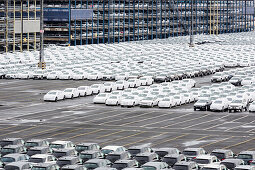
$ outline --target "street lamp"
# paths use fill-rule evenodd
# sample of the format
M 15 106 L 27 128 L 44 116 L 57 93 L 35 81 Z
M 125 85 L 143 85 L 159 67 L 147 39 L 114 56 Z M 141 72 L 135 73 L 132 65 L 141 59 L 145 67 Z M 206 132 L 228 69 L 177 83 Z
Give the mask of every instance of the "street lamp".
M 44 27 L 43 23 L 44 25 L 43 18 L 44 20 L 43 12 L 44 0 L 40 0 L 40 53 L 38 67 L 44 69 L 45 69 L 46 66 L 44 60 Z
M 190 41 L 189 45 L 190 47 L 194 47 L 194 43 L 193 28 L 193 0 L 189 0 L 191 1 L 191 21 L 190 36 Z

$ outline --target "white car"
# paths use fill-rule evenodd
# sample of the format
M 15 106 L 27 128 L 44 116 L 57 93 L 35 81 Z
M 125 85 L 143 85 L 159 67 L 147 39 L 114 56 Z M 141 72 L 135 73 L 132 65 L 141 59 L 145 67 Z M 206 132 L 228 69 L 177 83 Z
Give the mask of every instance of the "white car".
M 243 79 L 241 83 L 242 86 L 246 85 L 250 85 L 255 83 L 255 78 L 253 77 L 247 77 Z
M 127 88 L 128 88 L 129 85 L 127 81 L 123 80 L 120 80 L 116 81 L 116 84 L 117 90 L 123 90 Z
M 87 78 L 89 80 L 101 80 L 103 78 L 103 74 L 99 72 L 92 72 L 94 73 L 90 73 Z
M 29 71 L 23 71 L 25 72 L 18 73 L 17 78 L 24 79 L 28 79 L 33 78 L 33 73 Z
M 115 152 L 119 152 L 119 153 L 127 151 L 127 149 L 123 146 L 115 146 L 110 145 L 103 147 L 101 150 L 101 151 L 104 155 L 108 155 L 110 153 Z
M 63 73 L 59 75 L 59 79 L 62 80 L 70 80 L 72 78 L 73 74 L 69 72 L 63 72 Z
M 28 161 L 28 162 L 37 163 L 56 163 L 57 160 L 55 156 L 47 154 L 36 154 L 32 156 L 31 156 Z
M 45 95 L 43 99 L 45 100 L 43 101 L 55 101 L 55 102 L 59 100 L 64 100 L 65 99 L 65 95 L 64 92 L 57 90 L 52 90 L 50 91 Z
M 200 155 L 195 158 L 191 160 L 195 162 L 198 164 L 199 168 L 203 168 L 205 165 L 215 163 L 219 163 L 219 161 L 216 156 L 210 155 Z
M 249 107 L 249 112 L 255 112 L 255 101 L 251 103 Z
M 202 169 L 200 170 L 209 170 L 207 169 L 212 170 L 227 170 L 227 167 L 225 165 L 221 164 L 213 163 L 214 164 L 210 164 L 204 165 Z
M 185 101 L 182 95 L 178 94 L 176 95 L 173 96 L 173 97 L 177 104 L 175 105 L 179 105 L 179 106 L 186 103 L 185 102 Z
M 108 82 L 104 83 L 105 92 L 109 92 L 117 90 L 117 87 L 115 83 L 111 82 Z
M 120 74 L 115 76 L 115 80 L 127 80 L 129 76 L 129 73 L 120 73 Z
M 47 79 L 51 80 L 54 79 L 58 79 L 59 77 L 62 73 L 63 72 L 55 71 L 53 72 L 52 72 L 47 75 Z
M 119 95 L 110 95 L 106 100 L 105 104 L 108 106 L 112 105 L 116 105 L 116 106 L 120 104 L 121 100 L 121 96 Z
M 154 81 L 152 77 L 150 76 L 146 76 L 142 77 L 139 79 L 142 86 L 147 86 L 153 84 L 153 80 Z
M 92 95 L 92 90 L 90 86 L 81 86 L 77 88 L 80 94 L 80 96 L 85 96 Z
M 64 93 L 65 98 L 72 99 L 80 96 L 80 94 L 77 88 L 68 88 L 63 91 Z
M 224 98 L 219 98 L 221 99 L 216 99 L 215 102 L 214 100 L 210 106 L 210 110 L 213 111 L 223 111 L 227 109 L 229 105 L 228 100 Z
M 140 107 L 152 107 L 157 105 L 158 103 L 156 99 L 156 97 L 151 96 L 147 96 L 149 97 L 146 97 L 140 100 L 139 105 L 140 103 Z
M 128 82 L 128 87 L 133 88 L 139 87 L 141 84 L 140 80 L 138 79 L 130 79 L 126 82 Z
M 181 83 L 185 83 L 187 86 L 188 87 L 190 88 L 195 87 L 196 83 L 196 81 L 192 79 L 185 79 L 181 81 L 183 82 Z
M 73 149 L 75 145 L 74 145 L 72 141 L 64 141 L 56 140 L 58 141 L 54 141 L 50 143 L 50 148 L 55 149 L 70 149 L 68 148 Z
M 133 107 L 139 104 L 139 100 L 137 96 L 129 96 L 125 97 L 125 98 L 121 100 L 121 105 L 122 107 L 127 106 L 133 106 Z
M 84 73 L 80 72 L 76 72 L 76 73 L 72 75 L 72 79 L 75 80 L 84 80 L 86 75 Z
M 174 106 L 175 106 L 174 100 L 173 97 L 167 97 L 163 98 L 160 102 L 159 100 L 158 107 L 161 108 L 170 108 Z
M 95 104 L 105 104 L 105 103 L 107 99 L 110 94 L 108 93 L 99 93 L 98 95 L 94 97 L 93 102 Z
M 92 94 L 97 94 L 101 92 L 105 92 L 105 89 L 103 84 L 94 84 L 90 86 L 92 91 Z

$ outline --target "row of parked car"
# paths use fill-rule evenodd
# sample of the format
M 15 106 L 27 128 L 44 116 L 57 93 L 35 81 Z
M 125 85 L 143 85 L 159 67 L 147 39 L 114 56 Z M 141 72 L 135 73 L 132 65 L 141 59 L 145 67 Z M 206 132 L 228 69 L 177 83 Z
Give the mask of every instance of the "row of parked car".
M 0 77 L 4 78 L 39 79 L 70 79 L 79 80 L 83 79 L 96 80 L 121 80 L 131 78 L 138 78 L 142 76 L 152 76 L 155 82 L 161 82 L 193 77 L 206 75 L 221 71 L 226 67 L 247 66 L 255 65 L 255 59 L 252 53 L 254 46 L 250 45 L 241 46 L 231 44 L 222 46 L 216 43 L 205 44 L 194 48 L 190 48 L 186 45 L 181 46 L 178 44 L 171 44 L 169 40 L 158 41 L 149 41 L 133 43 L 105 44 L 95 44 L 83 46 L 68 47 L 50 46 L 45 49 L 45 54 L 46 70 L 38 70 L 37 67 L 39 56 L 38 52 L 8 53 L 0 55 L 1 59 L 0 66 Z M 226 37 L 226 42 L 237 34 L 231 34 Z M 214 39 L 214 37 L 207 36 L 207 37 L 201 35 L 207 43 L 207 39 Z M 188 37 L 176 37 L 174 40 L 182 39 Z
M 176 148 L 167 147 L 161 148 L 151 148 L 149 144 L 143 144 L 126 148 L 124 146 L 110 145 L 101 148 L 97 143 L 79 143 L 75 145 L 72 141 L 53 141 L 51 142 L 46 139 L 30 139 L 25 142 L 20 138 L 5 138 L 0 141 L 1 153 L 0 168 L 7 170 L 23 170 L 27 169 L 38 170 L 106 170 L 171 170 L 196 170 L 200 169 L 205 170 L 254 170 L 255 166 L 255 151 L 243 151 L 236 155 L 231 150 L 221 149 L 215 149 L 209 154 L 202 148 L 185 148 L 182 152 Z
M 192 93 L 191 89 L 196 86 L 196 82 L 192 79 L 185 79 L 183 80 L 177 80 L 170 82 L 166 82 L 158 84 L 153 84 L 149 86 L 143 86 L 136 88 L 124 88 L 118 91 L 114 91 L 110 93 L 100 93 L 93 98 L 93 103 L 98 104 L 102 104 L 118 106 L 119 105 L 123 106 L 132 107 L 139 105 L 141 107 L 152 107 L 157 106 L 161 108 L 170 108 L 176 106 L 178 106 L 196 101 L 198 96 Z M 131 79 L 127 81 L 133 80 L 135 82 L 139 79 Z M 123 79 L 121 82 L 126 83 Z M 135 85 L 130 87 L 136 87 Z M 119 82 L 121 81 L 117 81 L 117 83 Z
M 249 110 L 250 112 L 254 112 L 255 110 L 255 84 L 245 85 L 241 87 L 234 86 L 234 85 L 229 82 L 223 82 L 219 84 L 213 84 L 210 86 L 204 86 L 199 89 L 197 89 L 197 91 L 200 95 L 198 96 L 198 100 L 194 105 L 194 110 L 203 110 L 220 111 L 224 111 L 228 110 L 229 112 L 236 111 L 240 111 L 240 112 Z

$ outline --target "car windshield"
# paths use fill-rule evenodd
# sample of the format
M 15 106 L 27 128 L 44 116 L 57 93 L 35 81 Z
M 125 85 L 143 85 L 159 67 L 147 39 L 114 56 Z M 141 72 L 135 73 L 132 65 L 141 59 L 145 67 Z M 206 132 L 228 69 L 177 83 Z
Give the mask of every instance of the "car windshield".
M 4 146 L 13 144 L 13 142 L 11 141 L 1 141 L 1 146 Z
M 228 169 L 234 169 L 235 165 L 234 163 L 227 162 L 223 162 L 220 164 L 224 164 Z
M 169 165 L 172 166 L 177 162 L 177 158 L 173 158 L 165 157 L 164 159 L 163 157 L 163 162 L 165 162 Z
M 170 101 L 170 98 L 165 98 L 161 101 Z
M 127 81 L 129 82 L 135 82 L 135 80 L 133 79 L 129 80 Z
M 224 159 L 225 158 L 225 154 L 224 153 L 212 152 L 211 154 L 215 156 L 219 159 Z
M 107 159 L 112 162 L 116 162 L 115 161 L 120 159 L 120 155 L 107 155 L 106 158 Z
M 38 146 L 38 143 L 36 142 L 27 142 L 26 141 L 25 146 L 29 147 L 33 147 Z
M 80 157 L 82 159 L 92 159 L 92 154 L 81 154 Z
M 52 148 L 56 148 L 59 149 L 60 148 L 64 148 L 64 146 L 60 144 L 50 144 L 51 149 Z
M 134 99 L 134 97 L 133 96 L 129 96 L 124 99 Z
M 71 160 L 59 160 L 58 159 L 57 164 L 61 167 L 65 165 L 71 165 L 72 164 Z
M 41 154 L 41 150 L 29 150 L 27 153 L 27 155 L 31 156 L 37 154 Z
M 94 169 L 98 167 L 99 166 L 95 163 L 85 163 L 84 166 L 88 169 Z
M 108 97 L 111 99 L 117 99 L 117 96 L 110 96 L 112 97 Z
M 161 157 L 163 157 L 169 153 L 165 151 L 156 151 L 157 154 Z
M 156 168 L 152 166 L 143 166 L 143 168 L 142 166 L 143 170 L 156 170 Z
M 78 88 L 78 90 L 87 90 L 83 87 L 79 87 L 81 88 Z
M 16 160 L 14 158 L 8 157 L 2 157 L 1 160 L 3 162 L 14 162 Z
M 39 167 L 35 166 L 31 169 L 34 170 L 46 170 L 46 167 L 41 167 L 37 166 Z
M 242 100 L 235 100 L 233 101 L 231 102 L 233 103 L 242 103 Z
M 176 170 L 189 170 L 188 166 L 184 165 L 175 165 L 173 168 Z
M 116 84 L 123 84 L 125 82 L 116 82 Z
M 58 152 L 54 151 L 54 156 L 59 158 L 60 157 L 65 156 L 67 154 L 64 152 Z
M 153 100 L 153 97 L 148 97 L 143 100 Z
M 14 153 L 15 151 L 15 149 L 7 148 L 3 148 L 1 151 L 1 152 L 6 153 Z
M 3 168 L 6 170 L 20 170 L 20 168 L 16 166 L 8 165 L 7 165 Z
M 92 85 L 91 88 L 98 88 L 100 86 L 96 85 Z
M 128 152 L 133 155 L 135 155 L 141 152 L 140 149 L 128 149 Z
M 103 149 L 101 150 L 103 154 L 107 154 L 113 151 L 114 150 L 107 149 Z
M 107 94 L 102 94 L 102 93 L 97 96 L 99 97 L 105 97 L 106 95 Z
M 42 163 L 46 161 L 42 158 L 31 158 L 27 161 L 29 162 L 38 163 Z
M 85 146 L 78 145 L 74 148 L 78 151 L 85 150 L 88 150 L 88 146 Z
M 196 159 L 192 160 L 199 164 L 209 164 L 211 162 L 207 159 Z
M 222 104 L 222 101 L 216 100 L 218 101 L 213 102 L 216 104 Z
M 197 152 L 195 151 L 183 151 L 184 156 L 185 155 L 192 156 L 196 156 L 197 154 Z
M 238 157 L 238 159 L 252 159 L 252 155 L 248 154 L 239 154 Z
M 112 167 L 113 168 L 115 168 L 119 170 L 119 169 L 123 169 L 129 166 L 125 163 L 114 163 Z

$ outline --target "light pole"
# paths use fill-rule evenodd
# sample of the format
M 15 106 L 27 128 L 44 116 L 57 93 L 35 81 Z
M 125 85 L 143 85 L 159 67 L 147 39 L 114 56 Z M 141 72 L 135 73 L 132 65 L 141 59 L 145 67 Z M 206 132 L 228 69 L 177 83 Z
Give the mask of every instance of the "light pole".
M 193 28 L 193 0 L 189 0 L 191 1 L 191 21 L 190 36 L 190 41 L 189 45 L 190 47 L 194 47 L 194 43 Z
M 44 25 L 43 18 L 44 20 L 43 12 L 44 0 L 40 0 L 40 53 L 38 67 L 44 69 L 45 69 L 46 66 L 44 60 L 44 27 L 43 23 Z

